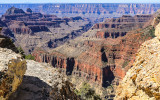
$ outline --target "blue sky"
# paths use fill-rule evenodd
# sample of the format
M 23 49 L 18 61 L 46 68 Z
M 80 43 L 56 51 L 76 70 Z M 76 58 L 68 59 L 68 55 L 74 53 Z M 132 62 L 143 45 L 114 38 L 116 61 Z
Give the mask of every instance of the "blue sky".
M 0 0 L 0 3 L 160 3 L 160 0 Z

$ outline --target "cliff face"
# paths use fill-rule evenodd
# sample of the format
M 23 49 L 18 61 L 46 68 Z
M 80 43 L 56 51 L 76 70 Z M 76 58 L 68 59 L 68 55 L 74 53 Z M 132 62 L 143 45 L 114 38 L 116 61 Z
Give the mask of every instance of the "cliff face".
M 22 82 L 24 74 L 25 74 L 27 66 L 26 68 L 26 61 L 21 59 L 21 55 L 14 52 L 18 52 L 15 46 L 11 40 L 10 39 L 0 35 L 0 99 L 3 100 L 7 100 L 15 93 Z M 1 31 L 1 27 L 0 29 Z
M 150 99 L 154 100 L 158 100 L 160 99 L 159 86 L 159 69 L 159 59 L 160 51 L 159 53 L 160 47 L 159 35 L 160 29 L 160 23 L 156 28 L 155 34 L 157 37 L 148 41 L 144 42 L 138 51 L 135 62 L 134 62 L 133 66 L 127 73 L 120 85 L 118 86 L 116 94 L 116 100 L 120 100 L 124 99 L 129 100 L 150 100 Z
M 101 29 L 101 31 L 99 31 L 96 33 L 96 37 L 99 38 L 116 38 L 125 36 L 127 33 L 128 32 L 132 30 L 143 28 L 149 25 L 147 25 L 147 24 L 152 21 L 153 17 L 152 15 L 137 15 L 133 17 L 129 15 L 123 15 L 122 17 L 118 18 L 107 19 L 107 20 L 101 23 L 96 24 L 91 28 L 94 29 Z
M 60 68 L 64 69 L 64 73 L 68 75 L 74 75 L 72 76 L 82 77 L 96 83 L 101 84 L 101 87 L 102 86 L 106 87 L 108 83 L 105 82 L 107 81 L 112 82 L 115 78 L 116 76 L 116 82 L 118 82 L 117 78 L 118 79 L 122 79 L 125 75 L 126 71 L 131 67 L 133 62 L 135 58 L 135 54 L 137 51 L 139 47 L 144 41 L 149 39 L 153 37 L 151 36 L 143 36 L 143 32 L 139 33 L 131 33 L 120 39 L 116 40 L 110 40 L 112 39 L 106 40 L 93 40 L 95 41 L 89 40 L 82 41 L 80 42 L 74 41 L 58 48 L 54 51 L 50 53 L 48 53 L 42 50 L 38 49 L 35 50 L 32 54 L 38 62 L 46 62 L 52 64 L 53 67 Z
M 106 29 L 105 31 L 109 32 L 109 30 L 120 32 L 120 28 L 116 27 L 111 28 L 112 24 L 119 23 L 119 26 L 123 26 L 122 30 L 129 26 L 128 31 L 124 29 L 125 35 L 124 34 L 123 37 L 120 36 L 116 38 L 109 37 L 105 38 L 101 38 L 97 37 L 97 33 L 100 33 L 101 30 L 104 31 L 105 27 L 101 29 L 100 28 L 96 29 L 94 28 L 96 25 L 82 36 L 70 41 L 59 47 L 50 52 L 45 52 L 45 50 L 39 49 L 34 50 L 32 54 L 38 62 L 45 62 L 49 63 L 54 67 L 60 68 L 64 69 L 64 73 L 68 75 L 74 75 L 72 76 L 82 77 L 86 79 L 99 84 L 102 86 L 106 87 L 109 85 L 106 82 L 117 84 L 125 75 L 126 71 L 131 67 L 133 62 L 135 58 L 135 54 L 142 43 L 146 40 L 153 38 L 154 27 L 147 23 L 151 20 L 152 16 L 151 15 L 139 16 L 138 15 L 134 17 L 129 16 L 125 16 L 116 19 L 114 18 L 109 21 L 103 22 L 109 26 L 108 30 Z M 139 26 L 144 27 L 146 28 L 144 28 L 140 29 Z M 146 24 L 148 27 L 145 27 Z M 133 25 L 130 24 L 132 23 Z

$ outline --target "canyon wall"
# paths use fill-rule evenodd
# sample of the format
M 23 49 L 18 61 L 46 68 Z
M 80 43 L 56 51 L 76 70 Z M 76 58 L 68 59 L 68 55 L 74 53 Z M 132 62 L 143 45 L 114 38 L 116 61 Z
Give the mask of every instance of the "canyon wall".
M 50 53 L 48 53 L 44 51 L 36 48 L 32 55 L 35 56 L 35 60 L 39 62 L 44 62 L 49 63 L 54 67 L 64 69 L 64 73 L 67 75 L 71 75 L 79 77 L 83 77 L 91 82 L 95 82 L 96 83 L 101 84 L 101 86 L 106 87 L 109 85 L 107 82 L 112 83 L 115 78 L 114 84 L 118 84 L 119 80 L 120 80 L 124 77 L 127 70 L 131 67 L 133 62 L 135 58 L 135 55 L 137 51 L 140 46 L 144 41 L 149 39 L 153 37 L 151 36 L 144 36 L 143 38 L 143 33 L 134 33 L 126 35 L 124 38 L 117 40 L 112 40 L 112 42 L 114 41 L 118 41 L 112 44 L 106 40 L 92 41 L 86 40 L 82 42 L 74 44 L 75 45 L 74 47 L 71 43 L 66 46 L 63 46 L 56 49 L 58 50 L 53 51 Z M 74 48 L 78 48 L 76 49 L 74 51 Z M 66 51 L 69 49 L 69 52 Z
M 153 17 L 153 15 L 136 15 L 133 17 L 129 15 L 123 15 L 122 17 L 118 18 L 107 19 L 107 20 L 101 23 L 96 24 L 91 28 L 94 29 L 102 29 L 99 31 L 97 31 L 96 37 L 99 38 L 108 38 L 108 37 L 112 38 L 116 38 L 121 37 L 126 35 L 127 33 L 128 32 L 132 30 L 138 29 L 146 27 L 149 23 L 150 22 L 152 21 Z
M 150 15 L 141 16 L 137 19 L 137 14 L 136 18 L 129 16 L 123 16 L 122 18 L 112 19 L 111 23 L 114 23 L 114 19 L 116 24 L 118 19 L 119 20 L 119 24 L 123 26 L 125 23 L 125 27 L 129 26 L 128 30 L 124 36 L 120 36 L 116 38 L 109 37 L 105 38 L 101 38 L 97 37 L 97 33 L 105 28 L 99 29 L 101 28 L 92 28 L 81 36 L 73 40 L 69 41 L 63 45 L 52 50 L 53 51 L 47 52 L 40 48 L 35 49 L 32 53 L 32 54 L 35 58 L 36 61 L 49 63 L 54 67 L 62 69 L 65 74 L 69 76 L 69 75 L 79 77 L 81 77 L 87 80 L 91 83 L 100 84 L 99 86 L 103 87 L 107 87 L 111 84 L 114 85 L 118 85 L 120 80 L 124 77 L 126 73 L 132 66 L 133 62 L 134 62 L 136 53 L 140 46 L 143 42 L 154 37 L 154 27 L 148 22 L 152 22 L 152 16 Z M 128 21 L 131 21 L 131 23 L 137 23 L 134 25 L 130 25 Z M 115 30 L 118 28 L 116 27 L 112 28 L 111 29 Z M 103 22 L 107 24 L 110 22 Z M 139 28 L 140 25 L 143 28 Z

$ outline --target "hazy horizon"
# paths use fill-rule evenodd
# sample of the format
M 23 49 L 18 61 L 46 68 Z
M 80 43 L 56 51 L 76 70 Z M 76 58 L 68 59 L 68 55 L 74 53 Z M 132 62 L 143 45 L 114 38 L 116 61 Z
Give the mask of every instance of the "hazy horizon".
M 5 0 L 1 1 L 0 2 L 1 3 L 5 4 L 8 3 L 6 4 L 11 3 L 160 3 L 160 0 L 133 0 L 135 1 L 127 0 L 100 0 L 102 1 L 96 0 L 44 0 L 46 1 L 42 0 L 15 0 L 9 1 L 11 0 L 7 0 L 3 1 Z

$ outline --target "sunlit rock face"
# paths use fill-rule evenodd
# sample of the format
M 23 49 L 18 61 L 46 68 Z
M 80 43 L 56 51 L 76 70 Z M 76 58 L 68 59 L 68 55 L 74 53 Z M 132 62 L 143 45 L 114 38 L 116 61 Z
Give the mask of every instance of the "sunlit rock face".
M 135 63 L 134 61 L 133 67 L 129 70 L 121 83 L 118 87 L 117 89 L 116 96 L 115 100 L 120 100 L 124 99 L 129 100 L 159 100 L 160 98 L 160 91 L 159 93 L 160 86 L 159 82 L 160 78 L 160 73 L 159 75 L 160 67 L 159 61 L 160 57 L 160 43 L 159 38 L 160 34 L 160 23 L 156 28 L 155 35 L 158 36 L 154 38 L 143 43 L 137 53 Z
M 11 50 L 10 49 L 0 48 L 0 67 L 1 65 L 0 72 L 0 99 L 3 100 L 7 100 L 11 97 L 13 93 L 17 91 L 17 88 L 21 85 L 23 78 L 23 77 L 25 73 L 27 68 L 26 61 L 25 61 L 19 58 L 21 57 L 21 56 L 15 53 Z
M 159 40 L 160 38 L 160 23 L 156 26 L 155 34 Z

